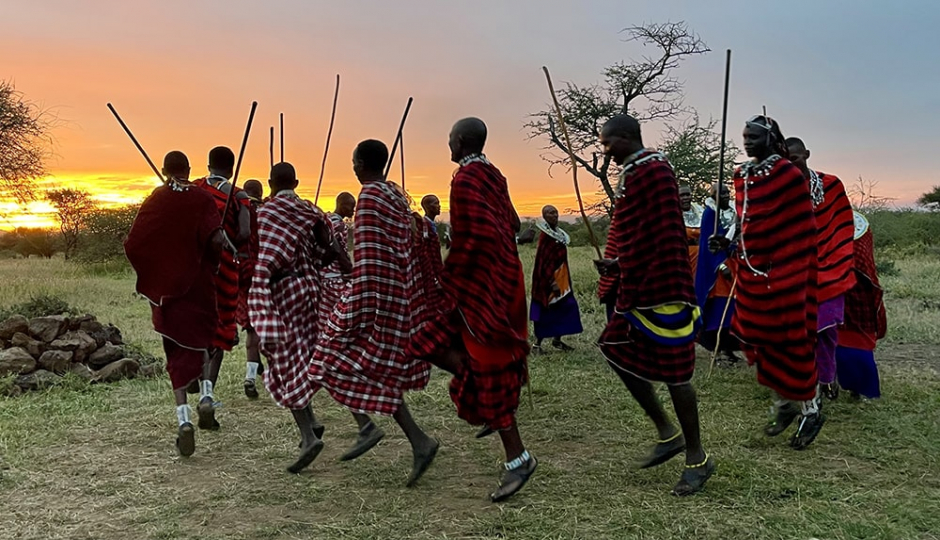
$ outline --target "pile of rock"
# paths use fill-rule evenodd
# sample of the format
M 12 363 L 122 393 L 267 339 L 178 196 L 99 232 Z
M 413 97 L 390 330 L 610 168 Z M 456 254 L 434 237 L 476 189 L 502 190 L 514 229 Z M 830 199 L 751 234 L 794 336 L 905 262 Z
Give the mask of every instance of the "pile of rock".
M 0 377 L 15 376 L 12 387 L 7 388 L 6 393 L 15 395 L 23 391 L 43 389 L 56 384 L 60 378 L 70 373 L 91 382 L 112 382 L 137 376 L 141 370 L 140 362 L 126 353 L 120 329 L 110 324 L 104 325 L 91 315 L 72 318 L 60 315 L 28 319 L 18 314 L 0 322 Z

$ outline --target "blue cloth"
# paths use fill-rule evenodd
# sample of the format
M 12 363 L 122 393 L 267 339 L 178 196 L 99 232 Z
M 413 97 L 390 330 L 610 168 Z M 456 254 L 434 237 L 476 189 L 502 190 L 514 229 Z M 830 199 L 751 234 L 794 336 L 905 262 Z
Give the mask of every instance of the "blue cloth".
M 836 350 L 836 359 L 838 383 L 843 389 L 860 394 L 865 397 L 873 399 L 881 397 L 879 375 L 873 352 L 860 349 L 839 346 Z
M 733 299 L 730 300 L 730 305 L 728 305 L 728 300 L 724 298 L 711 298 L 705 301 L 705 305 L 702 311 L 703 326 L 702 330 L 705 332 L 713 332 L 719 330 L 719 325 L 723 328 L 729 328 L 731 323 L 731 319 L 734 312 L 735 303 Z M 724 320 L 722 325 L 722 316 L 724 313 Z M 727 305 L 727 313 L 724 312 Z
M 534 332 L 537 339 L 553 338 L 583 333 L 578 304 L 573 292 L 558 302 L 546 307 L 533 300 L 530 309 L 530 318 L 534 324 Z
M 708 249 L 708 239 L 715 235 L 715 210 L 706 206 L 703 212 L 701 223 L 701 232 L 699 240 L 699 249 L 698 260 L 694 282 L 697 304 L 704 309 L 708 295 L 714 286 L 717 279 L 718 267 L 726 261 L 728 253 L 724 252 L 713 254 Z M 726 235 L 728 231 L 719 224 L 719 235 Z

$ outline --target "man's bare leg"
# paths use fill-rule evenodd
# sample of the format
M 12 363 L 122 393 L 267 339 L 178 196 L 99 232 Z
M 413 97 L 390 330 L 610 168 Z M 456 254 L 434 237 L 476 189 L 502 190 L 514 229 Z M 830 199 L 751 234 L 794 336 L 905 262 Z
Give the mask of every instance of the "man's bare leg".
M 411 444 L 413 452 L 413 468 L 406 484 L 407 487 L 413 487 L 430 466 L 438 451 L 440 443 L 425 433 L 415 421 L 406 405 L 403 402 L 393 417 L 401 428 Z
M 250 327 L 246 329 L 246 354 L 247 358 L 246 365 L 246 374 L 244 384 L 245 395 L 250 399 L 256 399 L 259 397 L 256 380 L 262 369 L 260 350 L 260 339 L 256 332 Z
M 311 406 L 309 405 L 299 409 L 292 409 L 291 412 L 300 432 L 301 436 L 300 453 L 297 460 L 286 469 L 290 472 L 297 474 L 312 463 L 323 449 L 324 443 L 315 432 L 316 421 Z
M 174 390 L 174 394 L 178 424 L 178 437 L 176 443 L 177 448 L 181 456 L 186 457 L 190 456 L 194 453 L 195 447 L 194 428 L 191 421 L 191 410 L 187 402 L 187 392 L 186 387 Z
M 613 368 L 632 395 L 653 423 L 656 428 L 659 438 L 649 454 L 638 463 L 639 468 L 646 468 L 659 465 L 673 458 L 685 449 L 685 441 L 680 430 L 668 420 L 666 413 L 656 394 L 652 384 L 614 366 Z
M 500 502 L 510 497 L 522 489 L 536 469 L 538 463 L 536 459 L 526 451 L 515 421 L 514 420 L 512 426 L 498 432 L 504 447 L 507 461 L 504 465 L 505 470 L 499 486 L 490 496 L 492 502 Z
M 686 465 L 680 480 L 673 490 L 673 494 L 679 496 L 686 496 L 700 491 L 709 477 L 713 474 L 715 466 L 713 461 L 709 459 L 702 446 L 700 435 L 700 426 L 695 389 L 690 383 L 679 385 L 669 386 L 670 393 L 673 403 L 686 443 Z
M 199 418 L 198 424 L 200 429 L 209 430 L 217 430 L 221 427 L 215 418 L 214 393 L 214 389 L 219 373 L 222 360 L 224 353 L 221 349 L 213 349 L 209 351 L 204 359 L 202 379 L 200 383 L 201 387 L 200 398 L 197 410 Z
M 357 440 L 351 448 L 341 456 L 340 461 L 346 461 L 353 460 L 369 451 L 381 441 L 384 437 L 384 431 L 377 426 L 368 415 L 354 412 L 352 414 L 357 423 L 359 430 Z

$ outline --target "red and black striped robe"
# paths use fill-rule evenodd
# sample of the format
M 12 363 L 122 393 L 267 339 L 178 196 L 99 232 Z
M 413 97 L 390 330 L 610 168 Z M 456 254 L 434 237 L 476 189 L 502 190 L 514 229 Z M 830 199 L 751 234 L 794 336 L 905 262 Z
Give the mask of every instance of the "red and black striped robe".
M 446 296 L 457 303 L 448 315 L 428 320 L 413 338 L 409 351 L 420 359 L 435 356 L 452 347 L 465 347 L 470 356 L 462 371 L 451 381 L 450 394 L 457 407 L 458 416 L 471 424 L 483 424 L 497 430 L 509 428 L 513 424 L 521 390 L 527 379 L 528 325 L 524 276 L 516 245 L 514 224 L 519 221 L 509 196 L 507 182 L 498 169 L 481 156 L 460 167 L 453 179 L 450 196 L 452 243 L 441 280 Z
M 728 260 L 735 263 L 737 279 L 736 308 L 732 321 L 733 331 L 741 341 L 749 362 L 757 365 L 758 381 L 786 399 L 807 400 L 815 397 L 818 378 L 815 350 L 817 323 L 817 234 L 813 205 L 808 184 L 801 171 L 787 160 L 774 155 L 760 164 L 748 164 L 736 171 L 734 181 L 737 210 L 742 221 L 737 257 Z
M 839 345 L 864 350 L 874 350 L 877 341 L 885 336 L 887 331 L 886 313 L 883 298 L 884 293 L 879 281 L 874 256 L 873 237 L 870 230 L 866 230 L 861 236 L 854 240 L 854 273 L 856 277 L 856 284 L 845 294 L 844 326 L 839 329 Z
M 682 345 L 668 345 L 657 343 L 632 326 L 623 314 L 635 309 L 647 309 L 672 304 L 696 305 L 686 231 L 678 196 L 678 186 L 671 166 L 661 154 L 647 150 L 637 156 L 633 166 L 626 164 L 621 190 L 616 199 L 607 245 L 615 246 L 619 269 L 616 310 L 599 339 L 601 351 L 612 366 L 646 380 L 677 384 L 688 383 L 694 372 L 694 340 Z
M 221 252 L 221 261 L 215 279 L 219 321 L 215 337 L 212 344 L 213 348 L 228 351 L 233 349 L 237 333 L 236 314 L 238 306 L 239 292 L 239 263 L 228 245 Z M 235 187 L 230 206 L 227 213 L 223 218 L 223 229 L 227 237 L 234 243 L 238 237 L 239 227 L 239 207 L 248 205 L 248 198 L 238 196 L 242 189 Z M 210 184 L 205 177 L 194 181 L 193 184 L 203 189 L 213 196 L 219 216 L 225 209 L 228 195 Z
M 836 176 L 818 172 L 823 184 L 825 195 L 824 201 L 815 208 L 818 243 L 817 247 L 819 260 L 817 300 L 820 304 L 843 295 L 854 286 L 856 278 L 853 272 L 853 248 L 854 226 L 853 212 L 843 184 Z

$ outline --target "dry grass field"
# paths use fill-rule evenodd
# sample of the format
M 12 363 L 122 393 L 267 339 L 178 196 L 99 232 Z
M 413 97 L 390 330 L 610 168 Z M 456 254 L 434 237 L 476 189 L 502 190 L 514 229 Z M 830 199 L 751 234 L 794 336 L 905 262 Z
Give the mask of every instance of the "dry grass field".
M 244 350 L 226 359 L 217 395 L 224 405 L 220 412 L 221 432 L 197 432 L 197 453 L 190 459 L 179 459 L 173 445 L 176 424 L 168 379 L 162 378 L 91 386 L 72 380 L 49 391 L 0 400 L 0 539 L 361 539 L 388 538 L 569 539 L 574 538 L 713 539 L 924 539 L 940 537 L 940 304 L 940 261 L 924 256 L 897 260 L 898 275 L 885 278 L 891 334 L 877 352 L 882 372 L 884 398 L 873 402 L 840 401 L 825 405 L 829 420 L 816 443 L 801 453 L 789 449 L 785 438 L 769 439 L 760 432 L 767 418 L 768 396 L 747 367 L 709 369 L 707 352 L 700 351 L 697 378 L 705 443 L 719 467 L 704 493 L 682 501 L 668 495 L 682 467 L 679 459 L 653 470 L 635 471 L 630 465 L 646 448 L 655 432 L 592 345 L 603 324 L 603 312 L 593 299 L 594 277 L 589 249 L 577 248 L 570 254 L 586 332 L 570 341 L 578 350 L 568 355 L 553 353 L 531 358 L 532 386 L 525 394 L 518 421 L 528 446 L 540 460 L 540 469 L 523 492 L 503 505 L 492 505 L 485 497 L 496 483 L 501 455 L 497 439 L 474 440 L 474 429 L 457 420 L 446 391 L 447 377 L 436 372 L 427 391 L 408 396 L 415 418 L 443 443 L 437 461 L 415 489 L 403 487 L 410 468 L 410 447 L 389 418 L 380 420 L 389 436 L 374 451 L 355 461 L 341 464 L 337 458 L 356 436 L 349 415 L 321 394 L 314 405 L 326 425 L 326 449 L 304 475 L 290 475 L 283 470 L 296 451 L 297 435 L 289 414 L 266 397 L 252 402 L 243 397 Z M 54 295 L 123 329 L 125 340 L 160 355 L 159 343 L 150 329 L 148 305 L 133 295 L 133 274 L 96 272 L 58 260 L 0 260 L 0 307 L 40 294 Z M 523 254 L 529 269 L 535 252 L 527 248 Z

